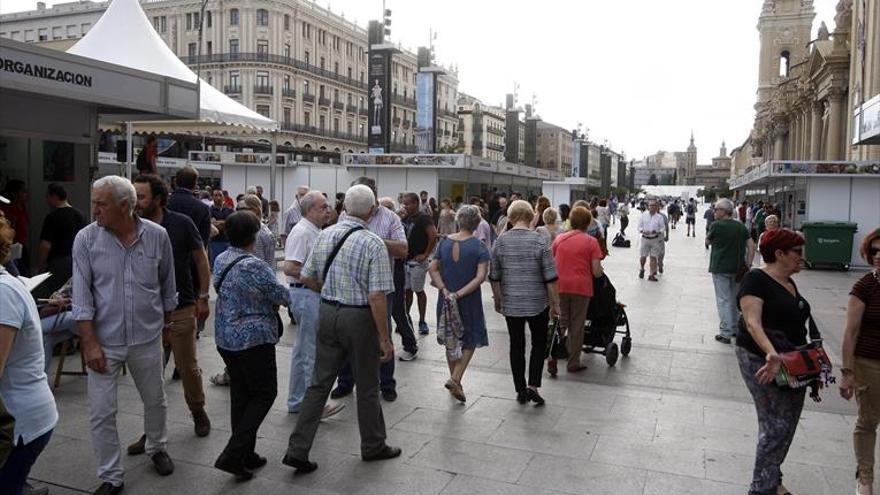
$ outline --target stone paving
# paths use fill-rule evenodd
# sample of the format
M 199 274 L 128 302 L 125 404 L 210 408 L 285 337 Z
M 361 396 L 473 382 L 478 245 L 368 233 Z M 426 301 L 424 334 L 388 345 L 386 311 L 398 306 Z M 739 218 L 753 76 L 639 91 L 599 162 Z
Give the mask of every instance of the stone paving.
M 215 428 L 207 439 L 194 437 L 180 382 L 167 381 L 169 452 L 178 467 L 172 477 L 158 477 L 146 457 L 125 457 L 127 494 L 309 493 L 314 494 L 531 494 L 535 493 L 604 494 L 744 494 L 751 475 L 757 428 L 751 401 L 739 375 L 731 347 L 713 341 L 718 322 L 702 236 L 686 238 L 683 229 L 673 231 L 667 249 L 666 272 L 658 284 L 637 279 L 637 241 L 631 249 L 614 249 L 604 264 L 631 319 L 634 345 L 631 355 L 610 368 L 599 354 L 583 358 L 589 369 L 581 374 L 546 378 L 541 391 L 548 403 L 542 408 L 517 404 L 507 362 L 508 342 L 503 318 L 493 312 L 488 284 L 483 289 L 491 347 L 478 350 L 463 381 L 468 400 L 465 406 L 452 399 L 443 387 L 447 374 L 443 351 L 433 338 L 435 291 L 429 288 L 429 318 L 433 334 L 421 338 L 418 360 L 397 364 L 398 401 L 383 404 L 390 444 L 404 448 L 402 458 L 380 463 L 361 463 L 354 399 L 345 398 L 346 410 L 320 426 L 312 457 L 320 466 L 314 474 L 298 476 L 279 463 L 298 416 L 286 412 L 287 375 L 295 327 L 290 327 L 278 348 L 279 395 L 260 432 L 257 450 L 270 460 L 251 482 L 239 483 L 211 466 L 229 437 L 228 389 L 209 385 L 207 377 L 223 368 L 209 331 L 199 342 L 200 360 L 205 376 L 208 411 Z M 835 495 L 853 492 L 854 460 L 851 445 L 855 406 L 840 399 L 836 389 L 824 391 L 822 404 L 808 403 L 784 469 L 786 485 L 796 494 Z M 34 479 L 49 485 L 53 494 L 88 493 L 98 485 L 88 431 L 85 378 L 66 376 L 56 393 L 61 419 L 50 444 L 31 472 Z M 795 279 L 810 302 L 836 364 L 838 360 L 847 292 L 861 272 L 802 272 Z M 124 446 L 141 433 L 142 405 L 128 376 L 119 388 L 119 430 Z M 636 214 L 632 215 L 630 234 L 634 234 Z

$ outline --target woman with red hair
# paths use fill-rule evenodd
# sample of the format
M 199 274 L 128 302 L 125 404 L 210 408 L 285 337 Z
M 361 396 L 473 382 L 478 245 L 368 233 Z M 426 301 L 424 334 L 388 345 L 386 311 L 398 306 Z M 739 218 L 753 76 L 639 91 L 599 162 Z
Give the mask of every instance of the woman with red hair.
M 781 466 L 792 442 L 804 403 L 805 388 L 778 387 L 774 382 L 782 364 L 778 353 L 790 351 L 807 343 L 807 322 L 811 317 L 809 304 L 799 292 L 791 277 L 801 269 L 804 239 L 800 234 L 788 229 L 780 229 L 764 233 L 760 250 L 766 265 L 760 269 L 753 269 L 744 276 L 737 300 L 742 313 L 736 340 L 736 353 L 742 377 L 753 398 L 758 417 L 759 431 L 754 470 L 749 495 L 774 495 L 788 492 L 782 484 Z
M 874 454 L 877 427 L 880 420 L 880 229 L 876 229 L 862 240 L 860 254 L 874 269 L 856 282 L 851 291 L 848 303 L 846 323 L 842 347 L 842 359 L 840 393 L 847 401 L 855 395 L 858 403 L 858 416 L 854 431 L 854 448 L 857 464 L 857 495 L 873 495 L 873 484 Z

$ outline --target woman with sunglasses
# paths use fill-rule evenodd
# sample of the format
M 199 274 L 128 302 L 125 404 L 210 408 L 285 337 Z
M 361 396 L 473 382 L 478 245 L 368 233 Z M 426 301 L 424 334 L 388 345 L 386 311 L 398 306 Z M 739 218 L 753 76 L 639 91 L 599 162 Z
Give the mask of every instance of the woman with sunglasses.
M 766 264 L 763 268 L 750 270 L 742 280 L 738 300 L 742 314 L 736 339 L 736 353 L 742 377 L 753 399 L 757 413 L 759 431 L 754 470 L 749 495 L 773 495 L 790 493 L 782 484 L 781 466 L 787 454 L 796 430 L 804 402 L 806 388 L 793 388 L 777 386 L 774 382 L 782 364 L 779 353 L 807 343 L 807 322 L 810 317 L 810 305 L 800 293 L 791 277 L 801 269 L 804 239 L 800 234 L 788 229 L 779 229 L 763 234 L 760 252 Z
M 860 250 L 861 255 L 874 269 L 855 283 L 849 297 L 845 330 L 843 339 L 840 395 L 848 401 L 855 394 L 859 409 L 854 431 L 854 448 L 857 464 L 857 495 L 873 495 L 873 483 L 874 453 L 877 427 L 880 420 L 880 229 L 876 229 L 863 240 Z

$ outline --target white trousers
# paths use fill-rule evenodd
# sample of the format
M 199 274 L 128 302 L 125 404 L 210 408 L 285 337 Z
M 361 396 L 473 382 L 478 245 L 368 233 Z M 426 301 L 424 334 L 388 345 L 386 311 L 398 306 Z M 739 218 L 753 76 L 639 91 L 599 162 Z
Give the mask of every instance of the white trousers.
M 144 430 L 146 437 L 146 452 L 148 456 L 166 450 L 166 421 L 167 409 L 163 382 L 162 365 L 163 356 L 160 336 L 148 343 L 129 346 L 110 346 L 102 347 L 107 363 L 107 373 L 100 374 L 88 369 L 88 388 L 90 432 L 97 465 L 97 474 L 102 482 L 109 482 L 117 486 L 123 482 L 122 451 L 116 425 L 118 379 L 123 363 L 127 367 L 144 405 Z

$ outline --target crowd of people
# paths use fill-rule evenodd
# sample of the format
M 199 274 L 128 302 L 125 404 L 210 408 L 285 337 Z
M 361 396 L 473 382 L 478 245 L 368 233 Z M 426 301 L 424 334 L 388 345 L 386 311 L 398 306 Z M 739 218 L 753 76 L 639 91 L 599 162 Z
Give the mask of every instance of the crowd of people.
M 512 396 L 521 404 L 545 405 L 540 390 L 545 371 L 553 378 L 560 372 L 557 360 L 547 354 L 549 338 L 566 342 L 566 372 L 581 373 L 584 332 L 596 280 L 605 275 L 608 228 L 620 220 L 619 236 L 625 236 L 635 199 L 610 197 L 554 205 L 546 198 L 494 191 L 485 197 L 432 199 L 425 190 L 380 198 L 374 178 L 358 177 L 347 191 L 333 196 L 301 186 L 284 214 L 253 185 L 233 201 L 224 190 L 199 190 L 196 170 L 184 167 L 174 178 L 175 189 L 150 172 L 132 180 L 110 175 L 93 182 L 90 223 L 68 202 L 63 186 L 52 184 L 46 194 L 52 211 L 44 223 L 39 252 L 34 260 L 11 252 L 18 242 L 26 190 L 16 183 L 7 210 L 15 228 L 0 220 L 0 425 L 0 486 L 13 488 L 9 493 L 46 493 L 25 484 L 30 468 L 50 440 L 59 415 L 46 378 L 55 344 L 75 336 L 88 368 L 89 425 L 100 485 L 95 494 L 117 494 L 123 490 L 122 448 L 116 426 L 118 380 L 124 367 L 131 376 L 144 405 L 144 433 L 126 448 L 129 455 L 148 455 L 158 474 L 168 476 L 176 469 L 168 452 L 164 368 L 172 361 L 198 438 L 211 433 L 196 342 L 211 310 L 207 301 L 215 293 L 213 342 L 226 367 L 209 378 L 212 384 L 229 387 L 231 435 L 214 466 L 244 482 L 269 461 L 255 450 L 257 433 L 278 394 L 276 347 L 286 325 L 279 312 L 283 306 L 297 329 L 290 366 L 287 411 L 298 416 L 282 463 L 306 474 L 319 467 L 309 458 L 320 421 L 344 410 L 343 398 L 357 389 L 356 407 L 364 462 L 396 458 L 402 450 L 389 444 L 380 402 L 397 400 L 395 365 L 419 358 L 419 336 L 434 334 L 445 352 L 449 372 L 443 385 L 456 403 L 466 403 L 465 373 L 477 349 L 490 345 L 481 288 L 488 279 L 495 311 L 503 316 L 508 330 Z M 780 467 L 794 436 L 806 389 L 775 386 L 782 353 L 808 343 L 811 307 L 792 280 L 802 264 L 803 236 L 779 225 L 780 212 L 759 202 L 755 209 L 720 198 L 706 211 L 706 243 L 719 316 L 718 342 L 737 345 L 735 352 L 745 384 L 755 400 L 760 432 L 751 494 L 785 493 Z M 859 416 L 854 435 L 860 495 L 872 493 L 875 435 L 880 407 L 880 339 L 880 230 L 866 237 L 860 251 L 874 270 L 858 281 L 850 296 L 843 348 L 841 396 L 859 398 Z M 673 200 L 663 213 L 660 200 L 648 197 L 638 210 L 637 231 L 640 238 L 639 277 L 657 283 L 664 270 L 665 244 L 684 214 L 688 236 L 695 235 L 697 202 Z M 59 273 L 47 298 L 35 297 L 15 277 L 16 270 Z M 438 292 L 433 329 L 428 325 L 427 285 Z M 283 248 L 284 285 L 276 276 L 276 249 Z M 752 269 L 755 251 L 760 253 L 764 266 Z M 399 352 L 391 341 L 394 334 L 401 336 Z

